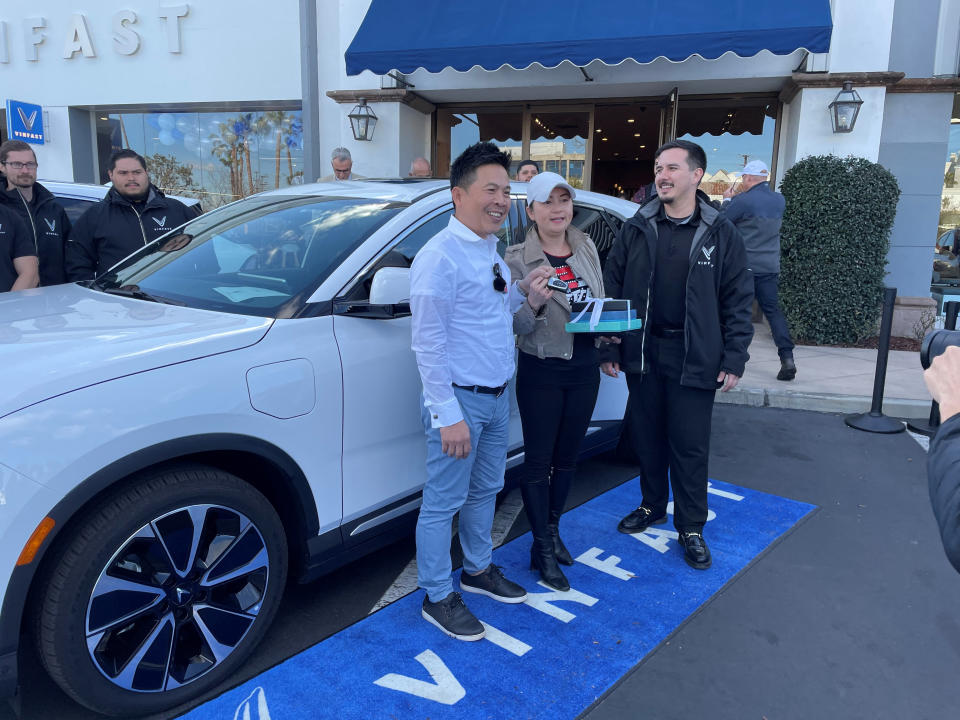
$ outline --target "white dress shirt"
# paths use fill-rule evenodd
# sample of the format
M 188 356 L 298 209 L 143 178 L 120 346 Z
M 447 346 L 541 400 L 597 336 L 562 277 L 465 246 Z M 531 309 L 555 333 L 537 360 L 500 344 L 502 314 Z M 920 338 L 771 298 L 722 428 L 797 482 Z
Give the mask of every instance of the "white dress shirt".
M 424 391 L 425 405 L 430 412 L 432 428 L 451 426 L 464 418 L 451 384 L 497 387 L 506 383 L 515 371 L 515 343 L 512 329 L 513 315 L 525 298 L 511 281 L 510 270 L 496 250 L 497 238 L 493 235 L 482 237 L 470 230 L 455 217 L 451 217 L 447 227 L 431 238 L 415 257 L 411 272 L 412 348 L 415 353 Z M 497 292 L 493 286 L 495 264 L 499 264 L 501 274 L 507 285 L 507 292 Z

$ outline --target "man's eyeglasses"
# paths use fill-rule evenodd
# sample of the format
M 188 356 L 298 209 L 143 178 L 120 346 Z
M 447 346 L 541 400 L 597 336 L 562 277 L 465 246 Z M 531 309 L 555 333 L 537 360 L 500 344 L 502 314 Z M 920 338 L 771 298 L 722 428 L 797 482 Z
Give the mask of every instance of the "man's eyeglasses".
M 493 280 L 493 288 L 498 292 L 505 292 L 507 288 L 506 282 L 502 275 L 502 272 L 499 263 L 495 263 L 493 266 L 494 279 Z
M 29 169 L 33 170 L 38 168 L 38 162 L 19 162 L 14 161 L 8 162 L 1 163 L 15 170 Z

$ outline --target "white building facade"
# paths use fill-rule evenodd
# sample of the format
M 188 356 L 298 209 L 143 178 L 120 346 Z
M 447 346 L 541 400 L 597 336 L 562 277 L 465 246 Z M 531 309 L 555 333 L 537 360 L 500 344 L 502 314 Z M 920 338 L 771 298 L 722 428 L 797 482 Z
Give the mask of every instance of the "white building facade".
M 251 192 L 306 181 L 328 174 L 330 150 L 341 145 L 351 149 L 355 172 L 368 177 L 405 176 L 414 157 L 429 158 L 435 175 L 446 176 L 451 158 L 472 141 L 487 139 L 566 175 L 574 185 L 629 197 L 652 180 L 652 154 L 662 140 L 681 136 L 701 143 L 708 152 L 708 175 L 722 177 L 754 158 L 771 165 L 776 181 L 800 158 L 818 154 L 857 155 L 881 163 L 897 175 L 902 191 L 889 257 L 888 280 L 904 296 L 930 296 L 931 248 L 937 235 L 946 160 L 960 149 L 951 146 L 960 41 L 960 0 L 820 0 L 828 31 L 814 48 L 784 45 L 741 57 L 732 51 L 649 59 L 629 52 L 619 61 L 537 62 L 514 68 L 506 40 L 503 64 L 484 69 L 496 47 L 464 48 L 455 54 L 464 69 L 432 66 L 430 51 L 456 34 L 434 25 L 444 6 L 455 6 L 468 33 L 482 34 L 487 25 L 519 26 L 532 45 L 550 40 L 550 30 L 525 6 L 492 1 L 480 7 L 423 0 L 283 0 L 268 6 L 213 0 L 40 0 L 0 9 L 0 98 L 26 101 L 43 106 L 46 141 L 36 147 L 42 178 L 102 182 L 109 151 L 128 145 L 150 158 L 170 189 L 200 195 L 208 207 Z M 348 74 L 348 53 L 356 51 L 379 15 L 399 9 L 405 17 L 394 65 L 385 46 L 378 70 Z M 571 2 L 549 4 L 551 14 L 582 13 L 585 37 L 604 29 L 615 36 L 622 23 L 603 3 Z M 865 101 L 852 133 L 833 133 L 827 108 L 847 80 Z M 371 141 L 355 141 L 347 116 L 363 98 L 379 118 Z M 646 30 L 656 32 L 659 15 L 648 21 Z

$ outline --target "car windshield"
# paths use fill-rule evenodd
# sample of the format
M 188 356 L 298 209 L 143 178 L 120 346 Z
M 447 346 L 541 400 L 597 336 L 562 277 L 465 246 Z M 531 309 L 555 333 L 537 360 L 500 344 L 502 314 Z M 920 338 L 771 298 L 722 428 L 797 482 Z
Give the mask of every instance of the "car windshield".
M 372 233 L 405 205 L 370 199 L 266 196 L 244 200 L 195 219 L 177 232 L 158 239 L 96 280 L 93 288 L 206 309 L 268 317 L 290 317 L 326 277 Z

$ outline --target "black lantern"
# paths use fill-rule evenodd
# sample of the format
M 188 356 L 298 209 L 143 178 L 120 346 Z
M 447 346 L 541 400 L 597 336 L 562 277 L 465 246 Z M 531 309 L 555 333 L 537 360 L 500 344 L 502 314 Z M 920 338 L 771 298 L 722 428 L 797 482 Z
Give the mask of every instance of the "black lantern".
M 367 104 L 365 99 L 361 98 L 358 105 L 348 115 L 355 140 L 360 141 L 368 141 L 372 140 L 375 126 L 378 118 L 373 111 Z
M 853 130 L 863 101 L 853 88 L 851 82 L 845 81 L 842 89 L 828 107 L 830 111 L 833 133 L 848 133 Z

